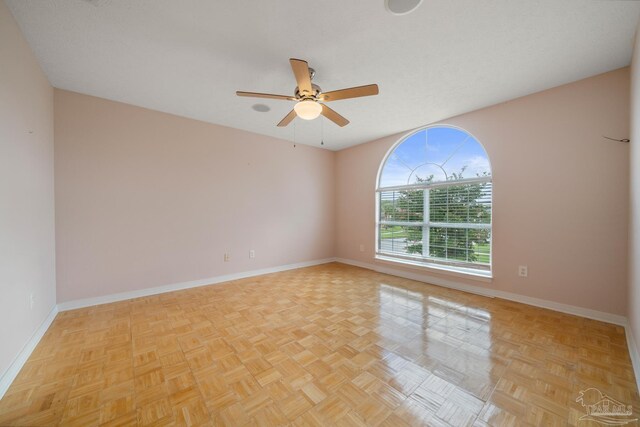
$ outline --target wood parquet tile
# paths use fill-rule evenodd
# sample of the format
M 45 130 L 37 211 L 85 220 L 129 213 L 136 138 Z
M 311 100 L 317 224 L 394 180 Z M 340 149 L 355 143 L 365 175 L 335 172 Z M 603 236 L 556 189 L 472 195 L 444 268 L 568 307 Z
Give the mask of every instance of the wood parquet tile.
M 582 419 L 586 410 L 576 399 L 581 391 L 594 388 L 632 407 L 637 418 L 640 400 L 622 327 L 502 300 L 477 296 L 334 263 L 60 313 L 0 403 L 0 425 L 129 426 L 133 425 L 298 426 L 435 426 L 596 425 Z

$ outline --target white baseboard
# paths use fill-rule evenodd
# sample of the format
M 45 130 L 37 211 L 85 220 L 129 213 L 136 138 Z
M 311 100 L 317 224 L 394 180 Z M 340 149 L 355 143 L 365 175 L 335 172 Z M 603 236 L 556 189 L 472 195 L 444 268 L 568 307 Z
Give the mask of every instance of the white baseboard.
M 349 259 L 341 258 L 336 258 L 336 262 L 342 263 L 363 268 L 390 275 L 404 278 L 444 287 L 457 290 L 492 298 L 495 297 L 493 290 L 465 284 L 451 280 L 436 277 L 425 274 L 396 269 L 383 265 L 367 263 Z
M 0 378 L 0 399 L 2 398 L 16 377 L 47 330 L 55 318 L 58 312 L 58 307 L 54 306 L 53 308 L 45 319 L 18 354 L 9 367 L 2 375 Z
M 626 317 L 609 313 L 537 298 L 522 295 L 518 294 L 470 285 L 450 280 L 427 275 L 393 268 L 385 266 L 341 258 L 336 258 L 337 262 L 360 267 L 382 273 L 427 283 L 453 289 L 493 298 L 499 298 L 565 313 L 623 326 L 627 326 L 627 321 Z
M 582 307 L 531 297 L 497 290 L 494 291 L 495 297 L 547 309 L 573 315 L 600 321 L 626 327 L 627 323 L 627 318 L 623 316 Z
M 324 264 L 334 262 L 336 258 L 327 258 L 325 259 L 315 260 L 285 265 L 250 271 L 224 275 L 203 279 L 173 284 L 127 292 L 113 294 L 92 298 L 81 299 L 64 302 L 58 304 L 58 310 L 62 312 L 75 309 L 115 302 L 136 298 L 165 293 L 174 291 L 215 284 L 267 274 Z
M 630 356 L 637 386 L 640 391 L 640 354 L 638 353 L 638 349 L 631 326 L 628 324 L 625 328 L 625 332 Z

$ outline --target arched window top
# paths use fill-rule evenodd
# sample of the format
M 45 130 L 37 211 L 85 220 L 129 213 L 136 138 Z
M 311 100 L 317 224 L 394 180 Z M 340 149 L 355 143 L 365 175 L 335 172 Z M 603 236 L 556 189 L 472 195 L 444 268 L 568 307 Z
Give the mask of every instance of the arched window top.
M 388 154 L 379 176 L 378 188 L 393 187 L 418 184 L 425 182 L 434 183 L 491 176 L 491 168 L 488 156 L 482 145 L 469 133 L 456 127 L 439 125 L 422 129 L 408 136 L 399 142 Z

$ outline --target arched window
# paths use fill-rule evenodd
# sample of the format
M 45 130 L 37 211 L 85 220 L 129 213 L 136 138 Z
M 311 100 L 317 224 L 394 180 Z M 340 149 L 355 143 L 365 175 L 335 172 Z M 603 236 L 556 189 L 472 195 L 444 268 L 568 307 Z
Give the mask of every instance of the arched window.
M 449 126 L 433 126 L 420 130 L 405 137 L 390 150 L 383 162 L 378 175 L 377 192 L 377 247 L 376 256 L 381 259 L 397 261 L 486 276 L 491 276 L 492 179 L 489 159 L 483 147 L 472 135 L 461 129 Z

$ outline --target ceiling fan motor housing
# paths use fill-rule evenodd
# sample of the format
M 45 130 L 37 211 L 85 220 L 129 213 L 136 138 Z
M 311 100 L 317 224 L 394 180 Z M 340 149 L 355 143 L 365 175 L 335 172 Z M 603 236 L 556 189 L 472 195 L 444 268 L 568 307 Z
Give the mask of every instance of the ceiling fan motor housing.
M 311 94 L 305 93 L 307 92 L 301 93 L 298 86 L 295 89 L 294 96 L 298 99 L 302 100 L 305 99 L 317 100 L 319 96 L 322 92 L 321 88 L 317 85 L 312 83 L 312 85 L 313 93 Z

